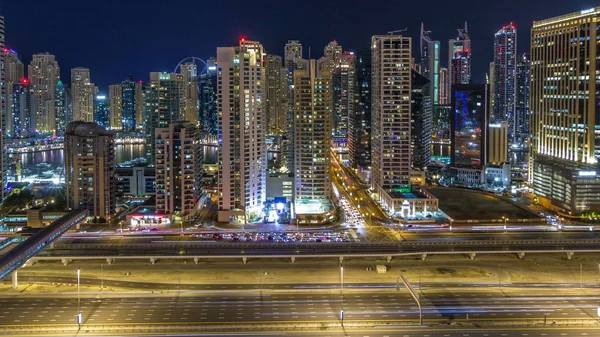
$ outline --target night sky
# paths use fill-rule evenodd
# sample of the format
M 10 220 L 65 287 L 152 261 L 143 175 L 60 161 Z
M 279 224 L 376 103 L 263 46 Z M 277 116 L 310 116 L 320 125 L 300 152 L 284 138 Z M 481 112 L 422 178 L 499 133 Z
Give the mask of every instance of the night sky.
M 179 61 L 189 55 L 206 59 L 216 54 L 216 46 L 233 46 L 241 36 L 261 42 L 269 53 L 283 54 L 284 45 L 288 39 L 299 39 L 304 45 L 304 57 L 308 57 L 308 46 L 312 47 L 312 58 L 323 56 L 323 46 L 335 38 L 346 50 L 357 50 L 369 45 L 371 36 L 393 30 L 408 28 L 407 35 L 413 36 L 413 44 L 417 47 L 420 22 L 424 21 L 426 29 L 431 30 L 433 38 L 441 41 L 442 49 L 441 64 L 446 67 L 448 39 L 456 37 L 456 30 L 467 20 L 472 41 L 473 59 L 473 79 L 482 82 L 493 54 L 493 33 L 512 20 L 518 28 L 518 53 L 529 51 L 530 22 L 593 7 L 599 2 L 591 0 L 522 0 L 509 2 L 505 0 L 417 1 L 372 0 L 364 1 L 335 1 L 313 0 L 296 1 L 182 0 L 49 0 L 4 0 L 1 14 L 5 16 L 7 46 L 18 51 L 24 63 L 29 64 L 32 53 L 47 52 L 55 54 L 61 68 L 61 79 L 70 83 L 70 68 L 80 66 L 91 68 L 92 79 L 105 93 L 109 84 L 120 82 L 130 73 L 137 80 L 147 80 L 149 71 L 172 71 Z

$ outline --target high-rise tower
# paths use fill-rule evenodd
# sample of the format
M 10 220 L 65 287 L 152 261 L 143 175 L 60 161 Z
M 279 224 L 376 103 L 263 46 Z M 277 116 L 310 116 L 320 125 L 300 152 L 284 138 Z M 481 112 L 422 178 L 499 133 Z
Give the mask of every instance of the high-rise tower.
M 329 208 L 322 208 L 330 204 L 331 191 L 330 170 L 331 161 L 330 154 L 331 132 L 332 92 L 329 59 L 324 57 L 318 61 L 313 59 L 308 61 L 308 68 L 294 71 L 294 111 L 296 116 L 295 131 L 295 204 L 296 214 L 319 213 L 325 213 Z
M 77 121 L 94 122 L 94 97 L 96 93 L 96 89 L 95 85 L 91 81 L 89 68 L 78 67 L 71 69 L 71 93 L 73 113 L 73 120 Z
M 493 92 L 490 93 L 493 95 L 493 107 L 492 116 L 495 121 L 507 121 L 509 129 L 509 138 L 514 139 L 516 126 L 515 119 L 516 78 L 517 54 L 516 55 L 517 41 L 517 32 L 516 27 L 511 23 L 503 27 L 494 35 L 494 61 Z
M 600 144 L 598 134 L 600 125 L 598 84 L 600 80 L 598 34 L 600 30 L 600 7 L 534 22 L 531 34 L 531 111 L 530 180 L 533 184 L 534 193 L 540 197 L 540 202 L 560 212 L 578 214 L 588 211 L 600 211 Z
M 137 103 L 136 96 L 136 82 L 134 81 L 132 76 L 128 76 L 125 80 L 121 82 L 121 102 L 122 130 L 128 132 L 135 131 L 138 126 L 136 115 L 136 107 Z
M 458 84 L 469 84 L 471 80 L 471 41 L 468 33 L 467 24 L 465 21 L 465 27 L 457 30 L 458 34 L 457 38 L 449 40 L 449 59 L 448 63 L 449 71 L 449 85 Z
M 371 47 L 372 53 L 372 120 L 371 125 L 372 145 L 372 187 L 382 202 L 395 192 L 408 191 L 410 187 L 411 147 L 411 38 L 400 35 L 380 35 L 372 37 Z
M 266 122 L 268 126 L 267 130 L 268 134 L 275 135 L 282 135 L 286 132 L 285 127 L 287 104 L 286 100 L 287 96 L 287 81 L 284 75 L 282 64 L 282 60 L 280 56 L 271 54 L 266 54 L 264 61 L 264 70 L 265 74 L 264 79 L 264 107 L 266 118 Z
M 55 92 L 56 86 L 59 80 L 60 69 L 54 55 L 47 53 L 41 54 L 34 54 L 31 62 L 28 67 L 28 75 L 32 90 L 32 108 L 35 115 L 35 123 L 37 131 L 52 131 L 56 129 L 55 98 Z
M 122 88 L 121 84 L 114 84 L 109 86 L 109 98 L 110 120 L 110 129 L 115 130 L 119 130 L 123 129 L 123 113 Z
M 150 72 L 150 82 L 144 84 L 143 93 L 144 115 L 144 125 L 146 141 L 146 156 L 150 163 L 154 163 L 155 128 L 166 128 L 171 122 L 184 120 L 186 111 L 185 100 L 187 89 L 182 74 L 170 73 Z
M 519 137 L 522 140 L 528 137 L 530 129 L 530 94 L 531 86 L 530 71 L 531 65 L 529 55 L 529 53 L 525 53 L 518 57 L 517 62 L 515 112 L 515 135 Z
M 263 94 L 262 80 L 263 66 L 263 46 L 258 42 L 241 39 L 238 46 L 217 48 L 218 85 L 219 99 L 218 103 L 219 117 L 219 211 L 218 215 L 219 221 L 226 221 L 232 218 L 237 218 L 242 221 L 248 221 L 257 218 L 261 215 L 266 198 L 267 151 L 265 138 L 266 129 L 262 98 Z
M 422 22 L 420 36 L 421 66 L 420 74 L 429 80 L 430 84 L 428 90 L 425 94 L 429 96 L 433 105 L 439 105 L 440 89 L 440 41 L 432 40 L 430 36 L 431 32 L 424 29 L 424 25 Z
M 198 129 L 194 123 L 185 121 L 171 122 L 167 127 L 155 129 L 156 187 L 156 211 L 170 215 L 178 213 L 182 216 L 187 216 L 194 212 L 195 206 L 200 190 L 202 157 Z
M 108 220 L 115 214 L 116 198 L 116 182 L 114 172 L 115 162 L 114 133 L 103 128 L 94 123 L 75 121 L 68 125 L 65 132 L 65 172 L 67 204 L 70 208 L 84 207 L 90 211 L 90 216 L 102 217 Z

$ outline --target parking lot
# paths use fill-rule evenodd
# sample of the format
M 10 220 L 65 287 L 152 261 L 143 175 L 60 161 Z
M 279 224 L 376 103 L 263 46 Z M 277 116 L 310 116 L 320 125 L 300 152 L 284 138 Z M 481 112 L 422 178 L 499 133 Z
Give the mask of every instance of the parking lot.
M 350 242 L 351 240 L 346 232 L 264 232 L 248 233 L 211 233 L 193 234 L 189 237 L 193 239 L 204 240 L 215 240 L 253 242 L 336 242 Z
M 429 188 L 428 190 L 439 199 L 439 208 L 455 220 L 481 220 L 502 219 L 503 216 L 509 219 L 528 219 L 539 218 L 538 215 L 520 208 L 514 205 L 509 202 L 492 195 L 472 190 L 452 188 Z

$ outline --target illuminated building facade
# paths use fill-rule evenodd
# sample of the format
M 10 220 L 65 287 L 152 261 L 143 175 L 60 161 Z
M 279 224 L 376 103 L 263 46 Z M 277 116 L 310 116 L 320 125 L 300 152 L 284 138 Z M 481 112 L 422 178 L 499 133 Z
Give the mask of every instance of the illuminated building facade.
M 283 135 L 285 132 L 285 128 L 287 105 L 287 81 L 284 75 L 284 70 L 282 64 L 282 60 L 280 56 L 271 54 L 267 54 L 264 59 L 264 67 L 265 71 L 264 84 L 264 108 L 266 117 L 267 131 L 268 135 Z
M 199 116 L 201 137 L 205 136 L 216 137 L 218 133 L 217 93 L 217 68 L 215 64 L 216 60 L 215 58 L 208 59 L 208 73 L 202 74 L 199 83 L 200 88 L 199 105 Z
M 598 43 L 600 27 L 600 7 L 534 22 L 531 35 L 531 110 L 530 181 L 533 185 L 534 193 L 538 195 L 542 204 L 565 213 L 579 214 L 591 210 L 600 211 L 600 171 L 598 163 L 600 156 L 600 124 L 598 84 L 600 80 L 600 72 L 598 60 L 600 56 L 600 47 Z
M 449 171 L 450 182 L 470 186 L 478 186 L 484 183 L 485 175 L 485 167 L 488 158 L 487 149 L 487 131 L 489 112 L 489 87 L 485 84 L 457 84 L 452 86 L 452 107 L 450 115 L 451 159 Z
M 136 83 L 131 75 L 128 78 L 121 82 L 120 86 L 121 90 L 121 129 L 126 132 L 135 131 L 137 127 L 142 125 L 138 125 L 136 115 L 136 108 L 137 104 L 136 95 Z M 115 100 L 117 99 L 115 96 Z M 112 98 L 111 103 L 112 105 Z
M 185 120 L 185 104 L 183 104 L 186 93 L 186 88 L 182 74 L 172 73 L 150 72 L 150 82 L 144 83 L 143 92 L 144 131 L 146 139 L 146 157 L 150 163 L 154 163 L 154 153 L 155 135 L 154 130 L 157 128 L 165 128 L 172 122 L 181 120 Z
M 331 123 L 333 107 L 331 77 L 328 58 L 324 57 L 318 60 L 308 60 L 308 68 L 294 71 L 294 111 L 296 119 L 295 125 L 295 211 L 299 223 L 305 223 L 302 215 L 313 214 L 326 214 L 331 208 L 331 189 L 330 172 L 331 160 L 330 155 L 331 133 Z
M 350 166 L 357 169 L 360 167 L 364 168 L 368 168 L 371 163 L 371 102 L 371 53 L 370 48 L 365 48 L 358 52 L 356 61 L 357 73 L 357 103 L 355 106 L 354 120 L 350 122 L 354 129 L 349 132 L 348 147 L 349 145 L 349 158 Z
M 88 68 L 79 67 L 71 69 L 71 92 L 73 115 L 73 120 L 77 121 L 94 122 L 94 99 L 97 89 L 91 81 L 90 75 L 90 71 Z
M 430 36 L 430 31 L 425 31 L 423 22 L 422 22 L 420 35 L 421 67 L 420 73 L 429 80 L 430 84 L 429 93 L 426 94 L 430 96 L 433 105 L 438 105 L 440 96 L 440 41 L 433 41 Z
M 94 122 L 104 128 L 110 129 L 110 121 L 111 123 L 110 114 L 110 103 L 105 94 L 99 94 L 94 96 L 93 104 L 94 114 Z
M 121 84 L 114 84 L 109 86 L 109 106 L 110 114 L 109 112 L 110 120 L 110 129 L 115 130 L 123 130 L 123 113 L 122 88 Z
M 60 71 L 58 63 L 55 58 L 55 56 L 47 53 L 41 54 L 34 54 L 31 62 L 28 67 L 28 74 L 32 89 L 32 106 L 35 116 L 35 127 L 37 131 L 51 131 L 55 130 L 56 117 L 55 110 L 55 95 L 56 85 L 60 79 Z
M 432 99 L 430 95 L 429 96 L 431 83 L 427 78 L 416 71 L 412 69 L 411 76 L 411 140 L 412 162 L 412 168 L 423 170 L 429 165 L 431 158 L 432 119 Z
M 103 128 L 95 123 L 76 121 L 68 125 L 65 132 L 65 174 L 67 206 L 73 208 L 84 207 L 90 211 L 90 216 L 102 217 L 108 220 L 115 214 L 116 200 L 116 182 L 114 172 L 115 162 L 114 133 Z
M 307 65 L 302 58 L 303 52 L 302 44 L 296 40 L 289 40 L 285 46 L 284 53 L 284 58 L 286 73 L 288 95 L 287 98 L 287 115 L 286 119 L 287 131 L 283 144 L 283 150 L 285 153 L 285 166 L 289 172 L 294 172 L 294 125 L 295 121 L 294 110 L 294 90 L 293 86 L 294 78 L 294 70 L 301 69 Z
M 61 80 L 58 80 L 55 89 L 54 101 L 56 133 L 58 135 L 63 135 L 66 129 L 66 127 L 72 120 L 72 116 L 71 103 L 69 91 L 63 84 Z
M 199 132 L 194 122 L 177 121 L 169 124 L 168 127 L 155 129 L 155 138 L 156 202 L 156 211 L 168 215 L 178 214 L 183 215 L 189 215 L 194 212 L 195 203 L 200 193 L 200 183 L 202 179 L 201 171 L 202 165 L 202 154 L 199 142 Z
M 440 77 L 439 94 L 439 99 L 438 104 L 441 105 L 450 105 L 450 87 L 449 80 L 448 76 L 449 76 L 448 68 L 440 67 L 440 74 L 439 79 Z
M 515 134 L 522 140 L 526 139 L 529 135 L 530 115 L 530 94 L 531 86 L 530 71 L 531 65 L 529 55 L 529 53 L 525 53 L 518 57 L 517 65 L 516 88 L 515 111 Z
M 372 187 L 381 202 L 389 199 L 385 195 L 394 192 L 410 192 L 411 147 L 411 38 L 400 35 L 380 35 L 372 37 L 371 48 L 372 83 L 371 88 L 372 92 L 371 137 Z
M 8 99 L 9 104 L 6 122 L 6 130 L 11 138 L 23 138 L 33 136 L 35 133 L 35 116 L 32 112 L 31 95 L 31 83 L 24 77 L 20 82 L 12 84 L 12 88 L 10 89 L 11 95 Z
M 262 98 L 263 94 L 263 46 L 258 42 L 241 39 L 238 46 L 217 48 L 219 135 L 220 150 L 219 154 L 218 217 L 219 221 L 228 221 L 233 218 L 245 221 L 253 220 L 261 216 L 266 198 L 266 178 L 267 168 L 266 129 Z
M 516 87 L 517 74 L 516 70 L 517 66 L 517 28 L 511 23 L 503 27 L 494 35 L 494 75 L 490 83 L 493 83 L 493 91 L 490 92 L 493 96 L 493 103 L 492 118 L 496 121 L 508 121 L 510 139 L 515 141 L 516 133 L 516 125 L 515 102 L 517 92 Z
M 461 29 L 458 29 L 458 35 L 456 39 L 449 40 L 449 58 L 448 65 L 449 69 L 448 78 L 449 85 L 460 84 L 469 84 L 471 80 L 471 41 L 468 33 L 467 24 L 465 21 L 465 27 Z
M 334 72 L 331 75 L 332 92 L 333 106 L 333 112 L 332 135 L 336 138 L 346 139 L 349 143 L 350 133 L 354 131 L 354 125 L 349 125 L 355 122 L 354 118 L 356 103 L 356 58 L 354 53 L 346 52 L 339 56 L 336 66 L 330 69 Z

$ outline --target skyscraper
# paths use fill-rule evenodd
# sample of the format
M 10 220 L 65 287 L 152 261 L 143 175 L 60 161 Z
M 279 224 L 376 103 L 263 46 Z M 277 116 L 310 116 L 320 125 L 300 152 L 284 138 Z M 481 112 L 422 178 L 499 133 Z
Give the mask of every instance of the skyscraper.
M 324 49 L 324 57 L 327 58 L 328 66 L 330 69 L 330 73 L 332 73 L 339 63 L 343 52 L 342 47 L 337 41 L 333 40 L 326 45 Z
M 516 88 L 515 111 L 515 135 L 519 137 L 523 140 L 528 137 L 529 133 L 530 117 L 530 71 L 531 65 L 529 57 L 529 53 L 524 53 L 518 58 L 517 63 Z
M 216 137 L 218 133 L 218 123 L 217 100 L 217 74 L 216 59 L 213 57 L 208 60 L 208 71 L 204 74 L 202 74 L 199 83 L 200 88 L 199 105 L 199 116 L 201 137 L 207 136 Z
M 89 68 L 78 67 L 71 69 L 71 92 L 73 115 L 73 120 L 77 121 L 94 122 L 94 97 L 96 93 L 96 87 L 91 81 Z
M 156 212 L 170 215 L 177 214 L 184 216 L 190 215 L 194 210 L 196 201 L 199 195 L 201 178 L 202 157 L 198 129 L 194 123 L 185 121 L 178 121 L 170 123 L 167 127 L 155 129 L 156 187 Z
M 110 107 L 110 103 L 105 94 L 98 94 L 94 96 L 93 104 L 94 118 L 94 122 L 103 128 L 110 129 L 111 125 Z M 97 91 L 96 87 L 94 90 Z
M 116 199 L 115 201 L 116 185 L 114 170 L 115 163 L 114 134 L 94 123 L 75 121 L 68 125 L 65 132 L 65 171 L 67 206 L 73 208 L 84 207 L 90 211 L 90 216 L 105 218 L 109 221 L 115 213 Z
M 24 65 L 20 60 L 18 55 L 14 50 L 5 48 L 0 50 L 3 54 L 5 65 L 5 83 L 4 87 L 5 93 L 5 104 L 7 113 L 6 118 L 5 130 L 10 137 L 15 136 L 14 126 L 21 124 L 17 127 L 18 131 L 18 137 L 24 136 L 23 130 L 29 130 L 30 114 L 31 105 L 30 98 L 30 83 L 24 76 Z M 13 98 L 21 99 L 22 97 L 26 97 L 27 105 L 21 104 L 24 102 L 14 102 Z M 14 97 L 15 90 L 21 91 Z M 20 123 L 27 123 L 26 126 Z M 26 114 L 26 116 L 21 114 Z
M 516 50 L 517 46 L 517 32 L 516 27 L 511 23 L 503 27 L 495 34 L 494 41 L 494 75 L 492 83 L 494 83 L 494 90 L 492 93 L 494 97 L 492 117 L 497 121 L 507 121 L 509 129 L 509 137 L 512 141 L 516 135 L 515 130 L 516 126 L 515 119 L 516 76 L 517 56 Z
M 448 63 L 449 71 L 449 85 L 460 84 L 469 84 L 471 80 L 471 41 L 468 33 L 467 24 L 465 21 L 465 27 L 457 30 L 458 34 L 457 38 L 449 40 L 449 59 Z
M 32 114 L 31 95 L 31 84 L 25 77 L 19 82 L 13 83 L 10 91 L 11 95 L 8 99 L 10 103 L 6 120 L 6 130 L 11 138 L 21 138 L 33 136 L 35 132 L 35 115 Z
M 132 76 L 128 76 L 125 80 L 121 82 L 121 106 L 122 130 L 128 132 L 135 131 L 138 125 L 136 115 L 136 107 L 137 103 L 136 96 L 136 82 L 134 81 Z
M 395 197 L 393 192 L 409 191 L 410 187 L 411 153 L 411 103 L 410 99 L 411 91 L 411 38 L 400 35 L 379 35 L 372 37 L 371 47 L 372 53 L 372 116 L 371 129 L 372 139 L 371 143 L 372 181 L 372 186 L 382 204 L 387 200 Z M 391 210 L 393 205 L 387 205 Z
M 189 121 L 195 125 L 199 124 L 198 123 L 198 76 L 197 65 L 194 63 L 184 63 L 179 68 L 183 83 L 181 102 L 182 105 L 181 120 Z
M 115 130 L 123 130 L 123 88 L 121 84 L 114 84 L 109 86 L 109 95 L 110 125 L 110 129 Z
M 580 214 L 585 211 L 600 211 L 600 168 L 598 162 L 600 155 L 600 144 L 598 134 L 600 127 L 600 118 L 597 111 L 600 101 L 597 84 L 600 80 L 600 69 L 597 61 L 600 57 L 600 49 L 597 44 L 600 27 L 600 7 L 534 22 L 531 35 L 531 111 L 530 180 L 533 184 L 534 193 L 538 195 L 542 204 L 564 213 Z
M 55 56 L 47 53 L 41 54 L 34 54 L 31 62 L 28 68 L 28 73 L 32 91 L 32 108 L 35 115 L 35 123 L 37 131 L 51 131 L 55 130 L 56 117 L 55 110 L 55 93 L 56 85 L 60 79 L 60 71 L 58 63 L 55 58 Z
M 357 168 L 361 167 L 365 168 L 370 166 L 371 158 L 371 146 L 370 148 L 371 135 L 371 51 L 368 47 L 358 52 L 356 61 L 357 85 L 357 102 L 354 113 L 351 117 L 349 124 L 352 128 L 349 132 L 348 137 L 349 160 L 351 168 Z
M 488 141 L 487 135 L 489 116 L 489 88 L 487 84 L 457 84 L 452 86 L 452 107 L 450 117 L 450 127 L 451 149 L 450 154 L 451 168 L 448 172 L 452 182 L 469 186 L 481 186 L 485 181 L 485 168 L 488 161 Z
M 331 84 L 330 60 L 324 57 L 318 61 L 313 59 L 308 61 L 308 68 L 294 71 L 294 112 L 296 116 L 295 133 L 295 211 L 298 216 L 315 213 L 320 214 L 326 213 L 332 204 L 329 202 L 331 195 L 330 166 L 331 162 L 330 154 L 331 134 L 332 90 Z
M 421 25 L 420 39 L 421 63 L 421 69 L 420 74 L 429 80 L 430 84 L 429 90 L 426 94 L 431 97 L 432 105 L 439 105 L 440 88 L 440 41 L 433 41 L 430 36 L 431 31 L 425 31 L 423 22 Z
M 219 100 L 218 104 L 219 116 L 219 210 L 218 215 L 219 221 L 226 221 L 235 217 L 242 221 L 256 219 L 261 215 L 266 197 L 267 154 L 265 137 L 266 133 L 265 117 L 262 108 L 263 89 L 262 85 L 263 59 L 263 46 L 258 42 L 241 39 L 238 46 L 217 48 L 218 83 Z
M 285 152 L 285 166 L 289 172 L 294 172 L 294 125 L 295 121 L 294 110 L 294 104 L 293 75 L 295 70 L 304 68 L 306 67 L 305 60 L 302 59 L 303 49 L 301 43 L 296 40 L 289 40 L 285 46 L 284 57 L 286 72 L 288 94 L 287 99 L 288 104 L 286 121 L 287 127 L 287 132 L 283 144 L 283 152 Z
M 449 105 L 450 103 L 450 88 L 449 77 L 448 79 L 449 73 L 448 68 L 441 67 L 440 70 L 440 83 L 439 87 L 440 89 L 439 94 L 439 99 L 438 104 L 441 105 Z
M 337 138 L 348 138 L 349 130 L 355 127 L 349 125 L 351 118 L 354 123 L 356 91 L 356 58 L 354 53 L 346 52 L 339 56 L 336 65 L 330 69 L 329 76 L 332 76 L 331 81 L 333 92 L 333 114 L 332 135 Z M 326 55 L 328 64 L 331 65 L 330 60 Z
M 451 149 L 451 166 L 477 169 L 482 170 L 487 162 L 487 129 L 489 117 L 489 87 L 485 84 L 465 84 L 461 85 L 457 84 L 452 86 L 452 112 L 450 117 Z
M 141 80 L 135 83 L 135 122 L 136 130 L 144 130 L 144 100 L 143 102 L 144 94 L 144 84 Z
M 69 90 L 65 88 L 61 80 L 58 80 L 55 86 L 54 102 L 56 131 L 57 135 L 63 135 L 66 129 L 66 127 L 72 120 L 72 115 L 70 99 Z
M 269 135 L 282 135 L 285 133 L 287 104 L 286 100 L 287 94 L 287 81 L 284 75 L 282 65 L 282 60 L 280 56 L 271 54 L 266 54 L 264 61 L 265 76 L 264 81 L 265 94 L 264 101 L 264 107 L 266 118 L 266 122 L 268 126 L 267 131 Z
M 495 92 L 496 84 L 496 78 L 495 80 L 496 75 L 495 71 L 496 67 L 494 62 L 490 62 L 489 66 L 489 70 L 486 76 L 487 83 L 489 87 L 490 93 L 490 112 L 494 112 L 495 102 L 495 97 L 496 90 Z
M 6 183 L 6 171 L 8 168 L 7 155 L 5 146 L 6 132 L 7 99 L 6 80 L 6 53 L 0 51 L 0 197 L 2 201 L 4 198 L 4 191 Z M 4 50 L 5 46 L 5 35 L 4 16 L 0 15 L 0 50 Z
M 431 158 L 432 114 L 432 99 L 430 95 L 430 89 L 431 83 L 426 77 L 412 69 L 411 76 L 411 139 L 412 161 L 412 167 L 423 171 L 430 162 Z
M 186 109 L 185 104 L 186 88 L 182 74 L 170 73 L 150 72 L 150 82 L 146 83 L 143 90 L 144 118 L 145 118 L 144 125 L 146 141 L 146 156 L 150 163 L 154 163 L 154 153 L 155 135 L 154 130 L 157 128 L 164 128 L 174 121 L 184 120 Z

